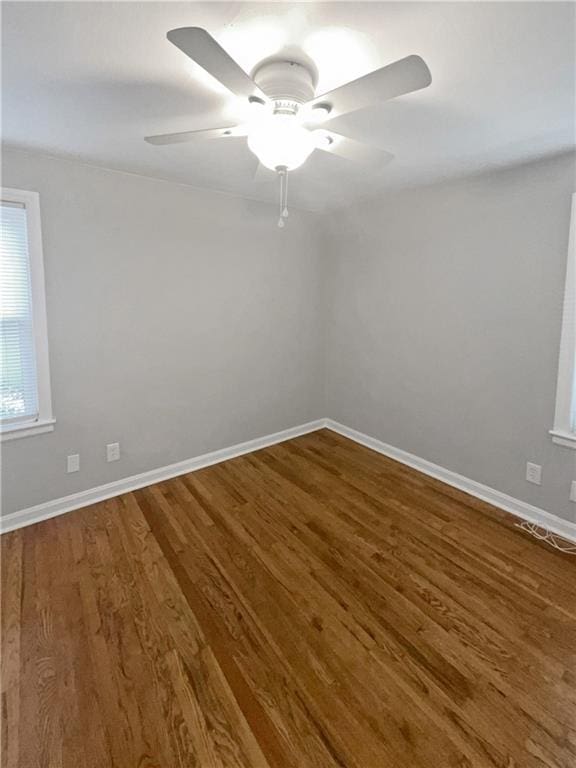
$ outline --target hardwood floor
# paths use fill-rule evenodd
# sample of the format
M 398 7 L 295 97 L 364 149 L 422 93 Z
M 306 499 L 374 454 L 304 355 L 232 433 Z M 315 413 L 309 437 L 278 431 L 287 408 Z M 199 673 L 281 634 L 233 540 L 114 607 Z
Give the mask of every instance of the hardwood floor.
M 2 539 L 3 610 L 2 767 L 237 768 L 574 768 L 576 764 L 576 560 L 529 539 L 504 513 L 328 431 L 321 431 L 5 535 Z

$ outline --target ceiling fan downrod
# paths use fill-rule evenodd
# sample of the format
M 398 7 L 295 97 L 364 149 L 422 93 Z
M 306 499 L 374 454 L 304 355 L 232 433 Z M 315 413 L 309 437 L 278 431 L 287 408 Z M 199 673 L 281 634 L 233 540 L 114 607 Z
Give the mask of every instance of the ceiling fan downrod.
M 277 166 L 276 171 L 279 177 L 280 187 L 280 214 L 278 222 L 278 228 L 284 228 L 285 224 L 285 219 L 289 217 L 288 204 L 288 170 L 286 166 Z

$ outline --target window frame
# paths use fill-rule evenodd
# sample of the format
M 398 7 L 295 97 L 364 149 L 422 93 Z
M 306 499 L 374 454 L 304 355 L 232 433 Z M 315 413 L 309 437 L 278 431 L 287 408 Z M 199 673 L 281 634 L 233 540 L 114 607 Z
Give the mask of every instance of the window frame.
M 554 443 L 576 450 L 576 377 L 576 192 L 572 196 L 568 252 L 560 349 L 554 425 L 550 432 Z
M 31 291 L 33 336 L 35 352 L 38 399 L 38 416 L 34 419 L 0 423 L 0 442 L 4 441 L 53 431 L 55 423 L 52 406 L 47 327 L 45 285 L 39 196 L 38 192 L 5 187 L 0 187 L 1 201 L 23 204 L 26 210 L 27 233 Z

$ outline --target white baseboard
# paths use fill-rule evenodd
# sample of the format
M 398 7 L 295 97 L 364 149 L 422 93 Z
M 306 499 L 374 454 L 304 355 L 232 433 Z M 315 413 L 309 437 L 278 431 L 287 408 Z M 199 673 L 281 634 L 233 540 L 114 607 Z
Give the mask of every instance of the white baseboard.
M 321 419 L 193 458 L 116 481 L 8 514 L 0 519 L 0 532 L 4 533 L 29 525 L 159 482 L 237 457 L 323 428 L 327 428 L 375 451 L 387 456 L 529 522 L 535 523 L 568 540 L 576 542 L 576 523 L 565 520 L 544 510 L 522 501 L 355 430 L 330 419 Z
M 544 510 L 522 501 L 409 453 L 327 418 L 324 422 L 325 427 L 375 451 L 402 463 L 514 515 L 524 520 L 538 525 L 568 540 L 576 542 L 576 523 L 565 520 Z
M 54 517 L 134 490 L 234 458 L 323 428 L 327 424 L 324 418 L 258 438 L 226 448 L 205 454 L 173 464 L 135 475 L 11 513 L 0 518 L 0 533 L 4 533 Z

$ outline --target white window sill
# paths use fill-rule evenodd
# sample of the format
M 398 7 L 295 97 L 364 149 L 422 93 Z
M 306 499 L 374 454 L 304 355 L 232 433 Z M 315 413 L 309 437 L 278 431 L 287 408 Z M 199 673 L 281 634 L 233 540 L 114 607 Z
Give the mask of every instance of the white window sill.
M 552 429 L 550 433 L 552 437 L 552 441 L 556 444 L 576 450 L 576 433 L 566 431 L 557 429 Z
M 25 422 L 0 425 L 0 442 L 3 442 L 54 431 L 55 419 L 41 419 L 33 422 Z

